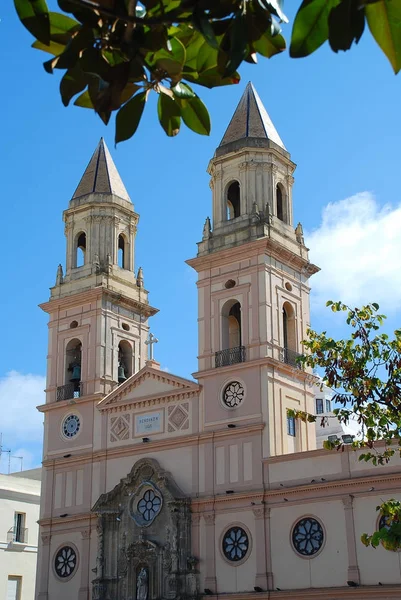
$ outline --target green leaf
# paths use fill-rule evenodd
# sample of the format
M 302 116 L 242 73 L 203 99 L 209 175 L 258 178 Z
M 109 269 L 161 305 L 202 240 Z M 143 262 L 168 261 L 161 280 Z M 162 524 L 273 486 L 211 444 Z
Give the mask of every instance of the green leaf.
M 374 38 L 389 60 L 396 75 L 401 68 L 401 2 L 394 0 L 380 0 L 365 7 L 365 12 L 369 28 Z
M 81 69 L 78 64 L 75 67 L 68 69 L 64 75 L 60 82 L 60 92 L 62 100 L 64 106 L 68 106 L 71 98 L 83 90 L 86 86 L 88 82 L 87 77 Z
M 166 94 L 160 93 L 159 95 L 157 108 L 158 112 L 159 121 L 167 135 L 171 137 L 177 135 L 179 132 L 181 120 L 180 118 L 181 112 L 179 104 Z
M 175 96 L 176 96 L 183 99 L 192 98 L 196 97 L 196 95 L 190 87 L 186 84 L 182 82 L 180 82 L 171 88 Z
M 195 11 L 192 17 L 192 23 L 195 28 L 201 33 L 203 37 L 210 46 L 216 49 L 220 48 L 219 47 L 213 28 L 211 24 L 207 15 L 200 10 L 195 10 Z
M 328 19 L 330 12 L 341 0 L 303 0 L 295 18 L 292 33 L 290 49 L 290 57 L 297 58 L 308 56 L 323 44 L 328 38 L 329 30 L 328 23 Z
M 50 22 L 48 8 L 45 0 L 14 0 L 15 7 L 19 18 L 28 31 L 36 38 L 44 44 L 48 45 L 50 42 Z
M 269 58 L 276 54 L 281 52 L 285 50 L 286 44 L 284 38 L 279 34 L 272 36 L 269 32 L 265 32 L 260 39 L 254 42 L 253 46 L 256 52 L 257 52 L 263 56 Z
M 328 21 L 329 25 L 329 40 L 330 46 L 335 53 L 341 50 L 345 51 L 350 49 L 352 42 L 358 43 L 363 33 L 365 24 L 365 16 L 364 11 L 360 9 L 358 0 L 342 0 L 342 2 L 332 9 L 329 15 Z
M 90 98 L 89 91 L 87 90 L 82 94 L 75 100 L 74 105 L 80 107 L 92 109 L 94 109 L 93 103 L 92 102 Z
M 54 42 L 60 44 L 66 45 L 69 41 L 74 33 L 80 29 L 81 25 L 79 22 L 63 14 L 54 12 L 49 12 L 50 26 L 50 39 Z
M 41 50 L 51 54 L 54 56 L 58 56 L 59 55 L 64 51 L 65 47 L 65 46 L 62 45 L 54 42 L 50 42 L 50 44 L 46 45 L 41 42 L 37 40 L 31 44 L 33 48 Z
M 245 58 L 247 53 L 247 33 L 244 20 L 240 16 L 236 17 L 226 35 L 224 36 L 219 54 L 219 65 L 222 71 L 224 77 L 229 77 L 235 72 Z M 226 55 L 227 59 L 223 59 L 224 55 Z
M 143 113 L 147 94 L 146 92 L 141 92 L 128 101 L 118 112 L 116 118 L 116 125 L 115 142 L 116 144 L 120 142 L 128 139 L 133 136 L 137 129 Z
M 209 135 L 211 128 L 210 117 L 207 108 L 198 96 L 194 96 L 196 97 L 181 101 L 181 114 L 184 124 L 195 132 L 202 135 Z

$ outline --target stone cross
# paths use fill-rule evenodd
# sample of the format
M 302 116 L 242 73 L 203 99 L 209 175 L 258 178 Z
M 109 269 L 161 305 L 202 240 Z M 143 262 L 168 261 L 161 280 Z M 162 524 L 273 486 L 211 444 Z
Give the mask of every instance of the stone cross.
M 158 343 L 159 340 L 155 337 L 153 333 L 149 333 L 149 339 L 145 341 L 145 344 L 149 346 L 149 360 L 154 360 L 153 351 L 153 344 Z

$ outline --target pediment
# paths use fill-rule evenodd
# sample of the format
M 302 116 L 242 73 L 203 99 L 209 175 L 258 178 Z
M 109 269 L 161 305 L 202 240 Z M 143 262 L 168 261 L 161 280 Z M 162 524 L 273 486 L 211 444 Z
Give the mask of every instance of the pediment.
M 111 392 L 98 404 L 98 408 L 102 410 L 113 407 L 117 404 L 128 405 L 144 399 L 158 398 L 183 393 L 181 392 L 195 393 L 199 391 L 200 387 L 196 382 L 168 373 L 147 365 L 137 373 L 133 375 Z

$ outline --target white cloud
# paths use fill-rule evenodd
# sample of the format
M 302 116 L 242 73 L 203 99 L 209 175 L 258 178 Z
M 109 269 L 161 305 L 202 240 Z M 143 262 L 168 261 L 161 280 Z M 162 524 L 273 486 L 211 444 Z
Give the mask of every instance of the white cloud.
M 3 443 L 11 448 L 13 454 L 17 445 L 23 447 L 43 441 L 43 415 L 36 410 L 36 406 L 45 402 L 45 377 L 38 375 L 20 373 L 16 371 L 9 371 L 0 381 L 0 402 L 1 414 L 0 431 L 3 435 Z
M 401 305 L 401 204 L 396 207 L 389 205 L 381 207 L 371 193 L 363 192 L 341 201 L 329 204 L 323 209 L 321 224 L 316 230 L 305 234 L 307 245 L 310 249 L 310 260 L 320 267 L 322 271 L 311 278 L 312 292 L 312 302 L 315 307 L 322 307 L 328 299 L 338 300 L 358 306 L 370 302 L 378 302 L 383 309 L 388 312 L 399 309 Z

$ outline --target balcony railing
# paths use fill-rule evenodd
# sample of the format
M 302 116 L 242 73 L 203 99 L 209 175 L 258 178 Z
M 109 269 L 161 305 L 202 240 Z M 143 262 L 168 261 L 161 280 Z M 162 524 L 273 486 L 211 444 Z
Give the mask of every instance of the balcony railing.
M 81 397 L 83 394 L 83 382 L 72 382 L 62 386 L 57 387 L 56 401 L 60 401 L 77 398 Z
M 227 349 L 215 353 L 215 367 L 221 367 L 235 364 L 245 362 L 246 359 L 245 346 L 236 347 Z
M 24 528 L 13 526 L 8 530 L 7 535 L 7 542 L 10 543 L 27 543 L 28 535 L 28 528 Z
M 282 348 L 280 352 L 280 360 L 285 363 L 291 366 L 299 369 L 303 369 L 303 365 L 297 359 L 303 355 L 299 353 L 288 348 Z

